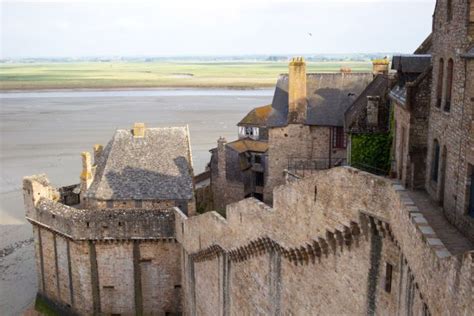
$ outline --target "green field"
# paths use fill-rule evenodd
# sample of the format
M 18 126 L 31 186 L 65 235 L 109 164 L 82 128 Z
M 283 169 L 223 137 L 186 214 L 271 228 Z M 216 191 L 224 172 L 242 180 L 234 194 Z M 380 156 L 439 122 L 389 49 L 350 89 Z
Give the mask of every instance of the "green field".
M 0 64 L 0 90 L 35 89 L 64 89 L 89 88 L 106 89 L 110 88 L 195 87 L 224 88 L 257 88 L 270 87 L 274 85 L 278 74 L 287 72 L 288 63 L 282 62 L 128 62 L 77 62 L 73 63 L 46 63 Z M 341 67 L 351 68 L 353 72 L 364 72 L 371 71 L 371 62 L 310 62 L 306 64 L 309 72 L 339 72 Z

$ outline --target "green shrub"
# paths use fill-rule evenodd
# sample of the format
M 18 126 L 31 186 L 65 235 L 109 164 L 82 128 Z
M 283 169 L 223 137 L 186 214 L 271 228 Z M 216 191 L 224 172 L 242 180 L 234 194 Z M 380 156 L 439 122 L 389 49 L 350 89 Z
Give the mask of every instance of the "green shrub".
M 388 174 L 391 163 L 391 158 L 392 137 L 390 133 L 378 133 L 376 134 L 359 134 L 351 136 L 351 165 L 372 172 L 383 174 Z

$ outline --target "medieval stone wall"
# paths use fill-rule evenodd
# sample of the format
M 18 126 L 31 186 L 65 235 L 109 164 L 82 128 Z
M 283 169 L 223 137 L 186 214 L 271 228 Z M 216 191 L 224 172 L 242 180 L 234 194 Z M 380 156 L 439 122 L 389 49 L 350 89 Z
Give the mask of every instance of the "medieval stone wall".
M 44 176 L 26 178 L 24 182 L 24 190 L 27 219 L 33 224 L 35 240 L 35 248 L 39 288 L 38 293 L 49 302 L 62 310 L 83 315 L 96 314 L 132 314 L 177 313 L 181 312 L 181 246 L 176 243 L 174 236 L 174 212 L 155 210 L 100 210 L 78 209 L 67 206 L 55 201 L 61 200 Z
M 186 258 L 185 303 L 187 313 L 191 314 L 199 308 L 208 311 L 222 310 L 227 314 L 236 314 L 240 311 L 246 311 L 250 314 L 314 314 L 322 311 L 326 312 L 384 314 L 405 313 L 422 314 L 425 309 L 435 316 L 449 310 L 454 314 L 463 314 L 472 309 L 472 252 L 453 257 L 446 249 L 401 186 L 388 180 L 349 168 L 336 168 L 319 172 L 316 176 L 276 188 L 273 209 L 253 199 L 248 199 L 228 206 L 226 220 L 213 211 L 190 219 L 177 211 L 176 229 L 177 239 L 183 246 Z M 208 280 L 212 299 L 205 300 L 197 295 L 197 280 Z M 209 262 L 220 271 L 212 270 L 212 277 L 206 269 L 194 267 Z M 392 267 L 390 290 L 386 290 L 387 263 Z
M 427 177 L 426 187 L 431 196 L 442 204 L 449 220 L 472 240 L 474 240 L 474 219 L 467 215 L 467 189 L 469 182 L 469 164 L 473 166 L 474 160 L 472 146 L 472 123 L 474 115 L 472 105 L 472 97 L 474 89 L 474 82 L 472 78 L 472 61 L 462 57 L 472 43 L 472 39 L 468 37 L 469 2 L 460 0 L 452 1 L 452 19 L 448 22 L 448 0 L 442 0 L 437 3 L 434 21 L 433 50 L 433 73 L 434 83 L 432 88 L 428 143 L 427 174 L 432 174 L 434 166 L 434 143 L 436 139 L 439 143 L 441 150 L 440 156 L 439 171 L 440 178 L 438 182 L 432 181 L 431 177 Z M 447 64 L 450 59 L 453 59 L 454 71 L 451 105 L 449 111 L 444 110 L 447 91 Z M 441 58 L 444 60 L 442 99 L 441 106 L 437 107 L 438 84 Z

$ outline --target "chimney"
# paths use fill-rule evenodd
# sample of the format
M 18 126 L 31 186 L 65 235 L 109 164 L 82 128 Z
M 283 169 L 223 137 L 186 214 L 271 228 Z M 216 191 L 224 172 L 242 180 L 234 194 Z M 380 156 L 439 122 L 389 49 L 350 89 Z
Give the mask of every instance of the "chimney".
M 90 186 L 92 182 L 92 171 L 91 156 L 89 152 L 83 152 L 81 153 L 82 161 L 82 171 L 80 176 L 81 184 L 80 182 L 81 195 L 85 193 L 88 189 Z M 82 201 L 83 197 L 81 197 Z
M 218 177 L 219 177 L 223 180 L 227 179 L 226 178 L 226 146 L 227 142 L 225 138 L 224 137 L 220 137 L 217 142 L 217 149 L 218 169 Z
M 141 137 L 142 139 L 145 135 L 145 124 L 143 123 L 135 123 L 133 127 L 132 133 L 135 138 Z
M 97 165 L 99 159 L 102 154 L 103 150 L 103 146 L 99 144 L 95 144 L 93 147 L 94 157 L 94 165 Z
M 367 96 L 367 125 L 370 127 L 377 127 L 379 122 L 379 115 L 380 97 L 378 96 Z
M 306 120 L 307 110 L 307 90 L 306 63 L 302 57 L 298 57 L 292 59 L 289 65 L 289 95 L 288 124 L 304 124 Z
M 389 71 L 389 66 L 390 62 L 388 58 L 386 57 L 382 59 L 377 59 L 372 61 L 373 67 L 373 75 L 374 77 L 380 74 L 384 75 L 388 75 Z

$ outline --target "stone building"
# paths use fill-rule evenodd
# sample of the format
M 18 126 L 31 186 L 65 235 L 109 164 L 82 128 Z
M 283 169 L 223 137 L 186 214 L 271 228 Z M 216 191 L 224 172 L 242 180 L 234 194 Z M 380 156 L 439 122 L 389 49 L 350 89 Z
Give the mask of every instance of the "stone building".
M 45 175 L 24 178 L 23 187 L 27 219 L 32 223 L 34 232 L 38 281 L 38 296 L 63 312 L 83 315 L 98 314 L 128 315 L 132 314 L 181 313 L 181 291 L 180 246 L 176 243 L 173 207 L 177 207 L 189 215 L 194 215 L 193 172 L 188 128 L 147 128 L 142 124 L 136 124 L 132 130 L 118 130 L 105 148 L 95 145 L 94 162 L 92 166 L 89 152 L 82 153 L 83 167 L 80 185 L 57 190 L 50 185 Z
M 430 197 L 439 202 L 448 220 L 472 240 L 474 240 L 474 103 L 474 41 L 474 2 L 461 0 L 438 0 L 436 6 L 433 22 L 432 56 L 433 64 L 431 96 L 428 128 L 426 178 L 425 187 Z
M 397 81 L 395 86 L 390 92 L 390 96 L 394 113 L 394 122 L 395 136 L 393 141 L 396 155 L 395 158 L 396 163 L 394 172 L 404 185 L 410 188 L 415 189 L 423 188 L 425 183 L 426 153 L 427 155 L 427 137 L 432 78 L 431 55 L 406 55 L 402 56 L 393 56 L 392 69 L 397 70 Z
M 346 143 L 343 113 L 366 87 L 373 77 L 372 73 L 354 73 L 348 72 L 306 74 L 306 64 L 302 58 L 296 58 L 289 63 L 289 74 L 281 75 L 278 79 L 271 105 L 256 108 L 251 111 L 238 123 L 239 131 L 239 140 L 231 143 L 219 139 L 217 148 L 212 150 L 211 167 L 211 184 L 216 209 L 222 210 L 229 204 L 250 196 L 271 204 L 273 188 L 286 182 L 283 170 L 287 169 L 294 173 L 302 173 L 346 164 Z M 374 71 L 387 70 L 387 63 L 382 66 L 374 64 Z
M 473 47 L 472 37 L 474 26 L 474 4 L 463 1 L 446 1 L 437 1 L 433 24 L 433 32 L 412 55 L 393 56 L 392 69 L 397 71 L 396 84 L 390 92 L 390 97 L 394 113 L 394 122 L 393 157 L 395 161 L 393 168 L 394 173 L 406 187 L 426 193 L 426 198 L 432 199 L 439 204 L 449 221 L 472 240 L 473 232 L 474 193 L 473 182 L 473 114 L 472 97 L 474 86 L 470 75 Z
M 388 59 L 374 61 L 374 79 L 344 113 L 344 119 L 345 131 L 347 134 L 347 156 L 349 164 L 364 169 L 382 174 L 387 174 L 386 162 L 390 159 L 388 157 L 390 153 L 385 150 L 384 142 L 390 143 L 390 103 L 388 95 L 393 84 L 393 79 L 389 72 L 389 63 Z M 382 159 L 386 156 L 388 159 Z
M 246 138 L 250 138 L 254 140 L 267 141 L 268 139 L 268 131 L 267 120 L 272 110 L 272 104 L 264 106 L 255 108 L 250 111 L 237 125 L 239 129 L 239 139 Z

